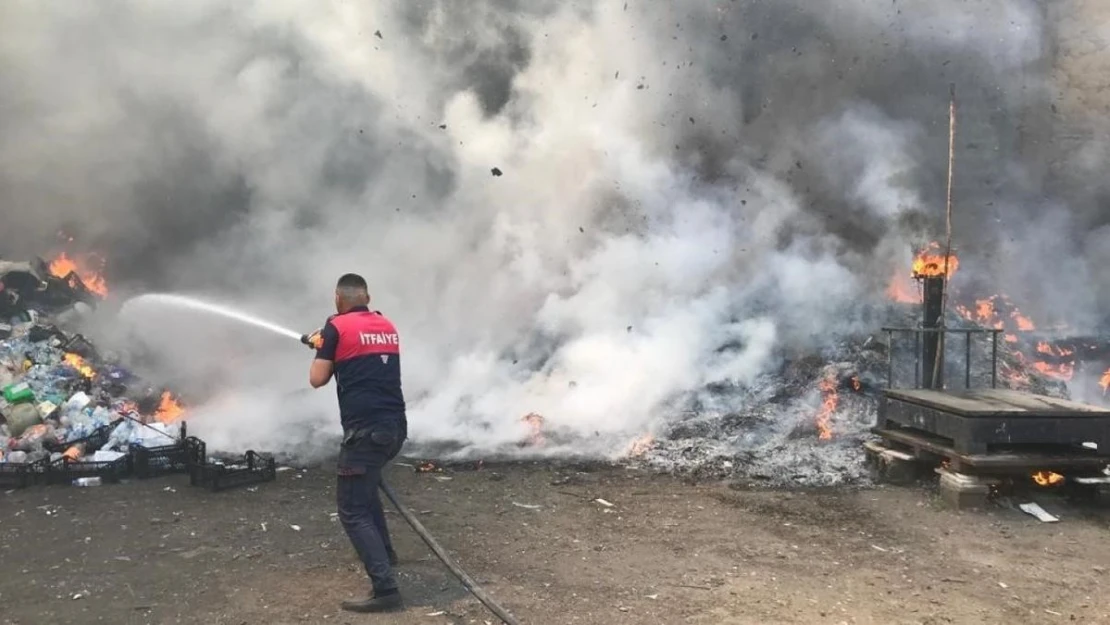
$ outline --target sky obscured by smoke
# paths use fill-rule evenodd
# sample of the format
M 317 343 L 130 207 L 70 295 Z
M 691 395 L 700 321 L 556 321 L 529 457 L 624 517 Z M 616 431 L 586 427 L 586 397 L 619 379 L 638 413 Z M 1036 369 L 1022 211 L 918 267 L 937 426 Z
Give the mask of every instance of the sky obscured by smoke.
M 817 350 L 833 335 L 862 327 L 895 268 L 908 267 L 910 242 L 942 235 L 949 82 L 959 88 L 955 229 L 965 280 L 988 279 L 993 291 L 1010 293 L 1026 313 L 1090 330 L 1103 322 L 1110 303 L 1110 213 L 1104 207 L 1106 150 L 1090 132 L 1063 151 L 1052 140 L 1062 120 L 1089 128 L 1098 115 L 1076 106 L 1059 111 L 1058 18 L 1031 0 L 913 0 L 654 2 L 396 1 L 379 3 L 197 0 L 185 4 L 120 0 L 81 4 L 14 0 L 0 4 L 0 248 L 9 257 L 43 252 L 60 228 L 107 257 L 109 279 L 123 290 L 184 291 L 239 305 L 301 330 L 317 328 L 329 312 L 333 280 L 348 270 L 367 276 L 376 306 L 400 326 L 412 436 L 486 448 L 517 440 L 528 430 L 519 417 L 538 411 L 552 430 L 589 435 L 602 450 L 650 428 L 708 385 L 750 383 L 792 353 Z M 309 355 L 280 339 L 160 310 L 124 328 L 154 341 L 166 378 L 189 379 L 212 399 L 200 421 L 214 443 L 306 448 L 336 426 L 333 392 L 303 392 Z M 1079 183 L 1058 184 L 1060 170 Z

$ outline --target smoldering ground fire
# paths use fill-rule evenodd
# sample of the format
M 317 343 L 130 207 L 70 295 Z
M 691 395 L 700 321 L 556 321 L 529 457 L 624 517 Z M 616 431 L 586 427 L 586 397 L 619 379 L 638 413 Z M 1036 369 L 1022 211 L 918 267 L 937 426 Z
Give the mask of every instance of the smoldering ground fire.
M 685 423 L 681 415 L 732 412 L 740 400 L 780 411 L 766 429 L 784 436 L 814 425 L 822 394 L 813 376 L 792 391 L 799 401 L 767 404 L 768 382 L 809 354 L 837 353 L 846 339 L 875 329 L 892 273 L 908 274 L 916 241 L 935 237 L 943 194 L 947 84 L 957 82 L 963 92 L 955 196 L 960 268 L 951 287 L 985 299 L 1001 293 L 983 323 L 1019 324 L 1013 311 L 1046 327 L 1069 324 L 1068 336 L 1098 335 L 1110 295 L 1106 213 L 1099 210 L 1105 157 L 1094 138 L 1076 143 L 1071 128 L 1104 123 L 1064 77 L 1080 60 L 1054 44 L 1074 35 L 1075 22 L 1035 2 L 861 2 L 833 7 L 811 2 L 626 3 L 622 0 L 581 5 L 417 2 L 339 8 L 285 0 L 245 8 L 215 1 L 165 9 L 127 4 L 57 15 L 48 4 L 7 6 L 0 24 L 4 110 L 0 184 L 6 207 L 1 242 L 14 255 L 38 254 L 60 228 L 75 236 L 69 259 L 99 251 L 109 283 L 126 292 L 188 290 L 265 313 L 286 325 L 314 329 L 326 315 L 334 277 L 355 268 L 370 280 L 375 304 L 399 322 L 413 438 L 478 456 L 501 450 L 622 454 L 633 440 Z M 318 433 L 335 431 L 331 398 L 292 391 L 303 386 L 301 353 L 242 333 L 177 315 L 174 333 L 158 338 L 156 377 L 202 388 L 210 399 L 197 415 L 217 437 L 248 446 L 316 454 Z M 266 370 L 227 364 L 236 341 L 248 341 Z M 516 445 L 532 433 L 526 414 L 542 415 L 546 445 Z M 122 342 L 118 328 L 104 327 L 96 339 Z M 831 418 L 832 439 L 852 426 Z M 839 412 L 858 398 L 841 392 Z

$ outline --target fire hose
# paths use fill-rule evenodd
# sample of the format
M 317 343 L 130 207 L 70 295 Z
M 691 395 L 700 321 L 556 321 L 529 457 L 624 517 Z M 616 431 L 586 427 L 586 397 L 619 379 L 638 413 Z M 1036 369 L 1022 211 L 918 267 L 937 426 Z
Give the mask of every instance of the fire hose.
M 380 488 L 410 526 L 440 560 L 473 596 L 507 625 L 520 625 L 519 621 L 510 613 L 493 599 L 483 588 L 460 567 L 439 544 L 412 512 L 401 501 L 394 490 L 384 480 L 380 483 Z M 301 343 L 314 348 L 319 348 L 322 341 L 319 331 L 301 336 Z
M 455 575 L 469 592 L 507 625 L 520 625 L 518 620 L 499 604 L 460 567 L 451 558 L 410 510 L 401 502 L 392 488 L 383 480 L 380 487 L 405 520 L 449 570 Z

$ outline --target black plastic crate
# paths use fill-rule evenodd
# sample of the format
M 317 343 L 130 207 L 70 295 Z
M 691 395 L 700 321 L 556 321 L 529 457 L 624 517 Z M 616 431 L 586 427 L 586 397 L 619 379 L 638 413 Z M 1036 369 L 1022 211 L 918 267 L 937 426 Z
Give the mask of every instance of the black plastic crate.
M 201 472 L 207 461 L 207 451 L 206 444 L 201 440 L 195 437 L 187 437 L 183 443 L 186 448 L 186 455 L 188 462 L 188 472 L 190 476 L 190 481 L 192 485 L 198 485 L 201 480 Z
M 48 457 L 37 461 L 26 463 L 0 463 L 0 489 L 15 489 L 24 488 L 45 482 L 49 464 Z
M 193 486 L 205 487 L 214 492 L 247 485 L 272 481 L 276 479 L 276 461 L 272 456 L 259 454 L 253 451 L 247 451 L 243 458 L 223 464 L 207 463 L 195 466 L 190 471 L 190 481 Z
M 131 468 L 131 459 L 127 454 L 116 460 L 99 462 L 89 461 L 79 461 L 71 462 L 62 457 L 50 464 L 46 473 L 46 481 L 50 484 L 67 484 L 79 478 L 98 477 L 105 483 L 117 483 L 130 474 Z
M 146 447 L 139 445 L 131 445 L 129 449 L 134 475 L 141 479 L 176 473 L 192 473 L 192 468 L 204 464 L 206 444 L 193 436 L 174 444 L 155 447 Z
M 84 444 L 84 454 L 91 454 L 99 450 L 109 442 L 112 433 L 120 422 L 118 420 L 99 427 L 86 437 L 67 442 L 60 442 L 52 441 L 44 442 L 43 446 L 47 451 L 56 452 L 62 452 L 75 445 Z

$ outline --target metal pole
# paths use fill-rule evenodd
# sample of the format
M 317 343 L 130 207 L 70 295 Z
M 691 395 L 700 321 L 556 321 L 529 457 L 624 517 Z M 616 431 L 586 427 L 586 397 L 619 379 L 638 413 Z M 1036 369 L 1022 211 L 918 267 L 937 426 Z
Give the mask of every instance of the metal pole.
M 921 388 L 921 383 L 922 363 L 921 363 L 923 343 L 923 330 L 918 330 L 914 332 L 915 340 L 915 388 Z
M 888 330 L 887 332 L 888 338 L 888 377 L 887 381 L 888 385 L 887 388 L 893 388 L 893 353 L 894 345 L 893 332 Z
M 998 330 L 991 331 L 992 341 L 992 350 L 991 383 L 991 388 L 997 388 L 997 365 L 998 343 L 997 339 L 998 337 Z
M 971 351 L 971 332 L 969 331 L 965 333 L 965 388 L 970 389 L 971 377 L 970 371 Z
M 950 86 L 948 164 L 946 210 L 946 245 L 942 278 L 943 282 L 943 289 L 939 328 L 946 328 L 945 314 L 948 301 L 948 294 L 949 268 L 952 249 L 952 201 L 956 120 L 956 88 L 954 82 Z M 938 339 L 938 348 L 935 354 L 933 363 L 926 363 L 926 366 L 932 365 L 933 374 L 930 380 L 935 388 L 943 388 L 940 370 L 944 359 L 945 345 L 943 333 Z

